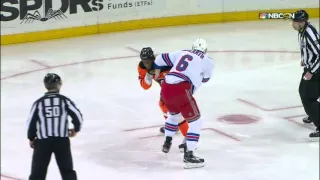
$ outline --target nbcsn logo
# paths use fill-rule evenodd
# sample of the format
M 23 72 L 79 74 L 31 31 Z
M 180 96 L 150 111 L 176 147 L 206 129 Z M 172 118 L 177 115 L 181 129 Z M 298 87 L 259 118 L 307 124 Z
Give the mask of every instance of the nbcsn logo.
M 259 13 L 259 19 L 285 19 L 283 20 L 293 19 L 294 17 L 294 13 Z

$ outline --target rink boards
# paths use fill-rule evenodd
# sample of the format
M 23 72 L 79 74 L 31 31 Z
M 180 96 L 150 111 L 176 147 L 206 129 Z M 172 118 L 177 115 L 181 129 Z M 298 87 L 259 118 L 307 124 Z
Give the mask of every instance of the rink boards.
M 293 12 L 301 8 L 306 9 L 312 18 L 319 17 L 319 2 L 311 0 L 302 1 L 296 0 L 288 0 L 280 1 L 276 0 L 264 1 L 246 0 L 242 1 L 234 0 L 190 0 L 186 1 L 176 0 L 113 0 L 109 1 L 105 0 L 92 0 L 85 2 L 73 0 L 68 1 L 62 0 L 21 0 L 17 2 L 14 0 L 1 1 L 1 45 L 13 44 L 20 43 L 79 36 L 102 33 L 139 29 L 170 26 L 194 24 L 214 23 L 236 21 L 240 21 L 259 20 L 259 13 L 264 12 Z

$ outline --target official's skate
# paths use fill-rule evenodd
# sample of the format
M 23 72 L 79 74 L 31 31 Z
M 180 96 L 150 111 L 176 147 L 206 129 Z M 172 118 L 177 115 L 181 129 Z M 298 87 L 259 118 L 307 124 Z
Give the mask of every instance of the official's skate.
M 309 137 L 311 141 L 318 141 L 319 143 L 320 137 L 320 132 L 318 128 L 316 131 L 311 133 L 310 135 L 309 133 Z

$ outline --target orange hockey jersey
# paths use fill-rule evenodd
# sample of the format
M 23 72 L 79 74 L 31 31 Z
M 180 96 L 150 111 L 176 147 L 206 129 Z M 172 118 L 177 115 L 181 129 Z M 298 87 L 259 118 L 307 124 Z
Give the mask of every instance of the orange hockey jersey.
M 140 62 L 138 66 L 139 79 L 141 87 L 146 90 L 150 88 L 152 86 L 152 82 L 150 85 L 146 83 L 144 79 L 146 75 L 148 72 L 148 71 L 144 65 L 140 60 Z M 149 71 L 150 72 L 148 73 L 153 75 L 153 80 L 154 80 L 160 84 L 162 80 L 164 80 L 165 75 L 168 73 L 171 68 L 171 67 L 169 68 L 168 66 L 168 68 L 161 70 L 160 76 L 156 79 L 155 80 L 154 70 Z

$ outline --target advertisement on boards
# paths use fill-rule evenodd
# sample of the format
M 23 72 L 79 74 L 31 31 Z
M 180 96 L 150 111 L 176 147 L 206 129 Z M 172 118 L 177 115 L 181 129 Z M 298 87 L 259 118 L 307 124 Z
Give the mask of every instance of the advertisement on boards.
M 21 24 L 28 24 L 33 23 L 38 21 L 41 22 L 48 22 L 54 20 L 65 20 L 72 15 L 76 15 L 80 13 L 88 13 L 100 11 L 104 9 L 103 0 L 85 0 L 87 1 L 79 0 L 1 0 L 1 22 L 8 22 L 17 21 Z
M 18 22 L 21 24 L 31 24 L 37 22 L 42 22 L 44 23 L 52 21 L 66 20 L 70 17 L 74 16 L 81 15 L 81 17 L 86 17 L 83 15 L 88 15 L 94 12 L 100 12 L 98 14 L 118 12 L 121 11 L 121 12 L 125 11 L 127 16 L 133 15 L 129 13 L 138 11 L 147 8 L 151 11 L 153 10 L 151 8 L 156 6 L 156 1 L 161 2 L 161 0 L 1 0 L 1 23 L 10 22 Z M 108 19 L 112 19 L 112 17 L 108 17 Z M 162 0 L 163 3 L 166 0 Z

